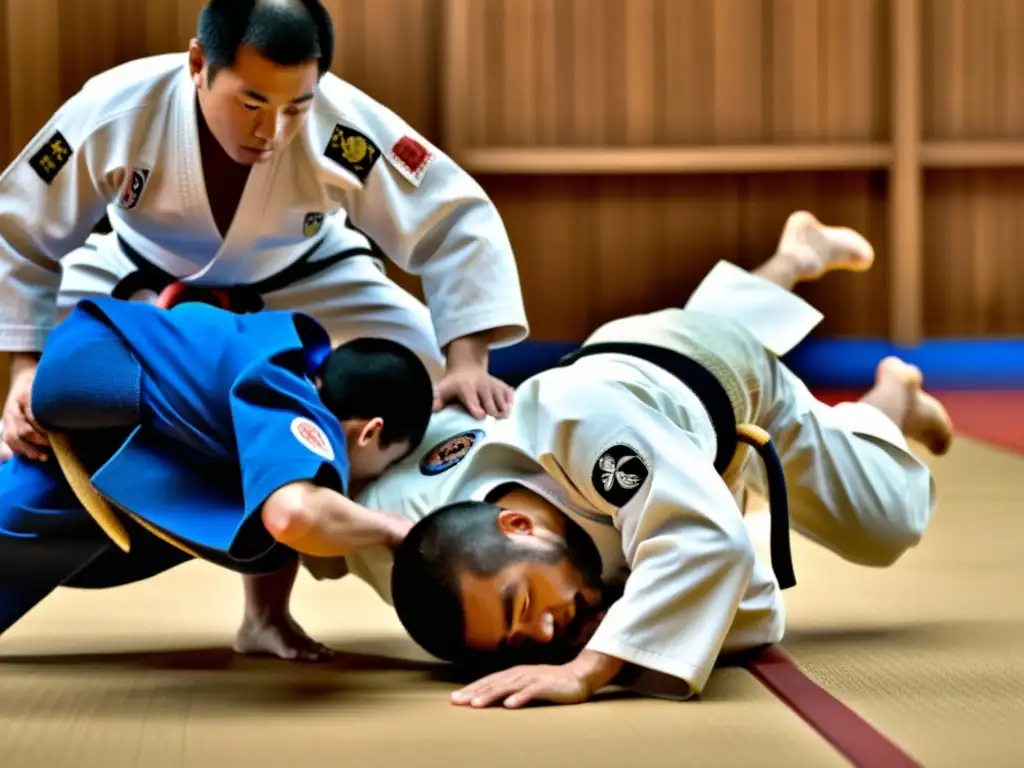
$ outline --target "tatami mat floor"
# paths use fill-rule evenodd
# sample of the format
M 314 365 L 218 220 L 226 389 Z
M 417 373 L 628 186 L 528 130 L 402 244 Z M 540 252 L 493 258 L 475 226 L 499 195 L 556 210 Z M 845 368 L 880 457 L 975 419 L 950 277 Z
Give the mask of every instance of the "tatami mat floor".
M 105 592 L 60 591 L 0 641 L 0 767 L 87 768 L 221 766 L 234 759 L 251 768 L 263 766 L 564 766 L 569 763 L 606 766 L 842 766 L 850 763 L 744 669 L 719 669 L 702 701 L 681 703 L 614 698 L 581 707 L 541 708 L 517 712 L 460 710 L 446 703 L 451 684 L 432 678 L 426 658 L 404 637 L 390 612 L 360 582 L 316 583 L 302 575 L 294 608 L 307 629 L 348 653 L 335 665 L 309 666 L 234 657 L 227 647 L 240 612 L 241 586 L 236 576 L 195 562 L 145 583 Z M 948 457 L 934 463 L 942 506 L 927 540 L 894 568 L 878 571 L 854 567 L 800 539 L 794 543 L 799 586 L 787 593 L 791 628 L 784 648 L 798 666 L 924 766 L 1024 766 L 1024 744 L 1018 736 L 1024 720 L 1024 597 L 1024 517 L 1019 505 L 1024 492 L 1024 459 L 963 439 Z M 758 535 L 764 528 L 762 515 L 754 514 L 750 523 Z

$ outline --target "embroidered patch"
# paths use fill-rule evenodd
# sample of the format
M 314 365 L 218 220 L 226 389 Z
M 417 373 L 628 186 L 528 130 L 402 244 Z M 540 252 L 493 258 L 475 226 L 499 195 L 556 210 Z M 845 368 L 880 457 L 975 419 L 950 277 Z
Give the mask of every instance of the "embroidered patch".
M 389 157 L 410 175 L 415 184 L 420 182 L 424 176 L 428 167 L 433 160 L 435 155 L 417 140 L 409 136 L 404 136 L 390 150 Z
M 128 168 L 126 174 L 125 179 L 116 204 L 121 208 L 126 210 L 130 210 L 136 207 L 139 202 L 151 171 L 143 168 Z
M 621 507 L 628 503 L 647 479 L 649 472 L 647 465 L 636 450 L 626 444 L 616 444 L 605 450 L 598 459 L 592 471 L 592 482 L 595 489 L 604 500 L 616 507 Z
M 471 430 L 448 438 L 436 444 L 424 455 L 420 462 L 420 470 L 423 475 L 430 476 L 438 475 L 454 467 L 466 457 L 476 442 L 485 434 L 483 430 Z
M 316 424 L 306 417 L 296 417 L 291 424 L 291 432 L 302 445 L 317 455 L 329 461 L 333 461 L 335 457 L 334 449 L 323 430 Z
M 35 153 L 29 160 L 30 165 L 47 185 L 51 184 L 58 174 L 65 166 L 73 154 L 71 146 L 58 130 L 53 135 L 44 146 Z
M 304 237 L 311 238 L 318 234 L 322 227 L 324 220 L 324 214 L 320 212 L 312 212 L 305 215 L 303 226 L 303 233 Z
M 380 151 L 370 138 L 351 128 L 337 123 L 323 154 L 356 176 L 361 182 L 365 181 L 370 172 L 380 156 Z

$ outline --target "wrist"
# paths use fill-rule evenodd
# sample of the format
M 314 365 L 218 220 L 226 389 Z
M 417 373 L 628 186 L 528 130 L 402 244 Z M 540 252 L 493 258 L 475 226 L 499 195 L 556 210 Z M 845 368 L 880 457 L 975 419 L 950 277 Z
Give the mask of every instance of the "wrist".
M 585 650 L 579 653 L 575 659 L 569 663 L 569 667 L 578 678 L 583 681 L 592 695 L 610 683 L 621 671 L 626 663 L 622 660 L 596 651 Z
M 490 342 L 490 331 L 460 337 L 450 342 L 446 349 L 446 360 L 448 368 L 467 367 L 486 368 L 488 364 Z

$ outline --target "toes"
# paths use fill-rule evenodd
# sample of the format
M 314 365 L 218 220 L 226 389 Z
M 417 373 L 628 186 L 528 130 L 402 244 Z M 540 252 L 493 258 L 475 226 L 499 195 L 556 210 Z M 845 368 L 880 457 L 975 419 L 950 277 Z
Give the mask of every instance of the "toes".
M 843 227 L 841 228 L 826 228 L 825 235 L 832 242 L 829 255 L 830 266 L 834 268 L 843 268 L 856 271 L 864 271 L 873 264 L 875 254 L 872 246 L 864 237 L 854 230 Z

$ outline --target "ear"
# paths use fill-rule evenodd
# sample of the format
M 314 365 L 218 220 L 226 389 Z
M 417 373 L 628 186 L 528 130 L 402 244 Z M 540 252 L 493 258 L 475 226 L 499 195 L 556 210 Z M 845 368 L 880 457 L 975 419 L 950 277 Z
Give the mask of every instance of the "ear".
M 202 85 L 202 73 L 206 63 L 206 59 L 201 46 L 198 40 L 194 38 L 190 40 L 188 51 L 188 58 L 190 75 L 193 82 L 198 88 Z
M 520 511 L 508 509 L 503 509 L 497 517 L 499 528 L 507 534 L 534 535 L 536 524 L 533 518 L 528 514 Z
M 365 447 L 370 444 L 379 433 L 382 428 L 384 423 L 382 417 L 376 417 L 366 422 L 358 434 L 357 442 L 360 447 Z

